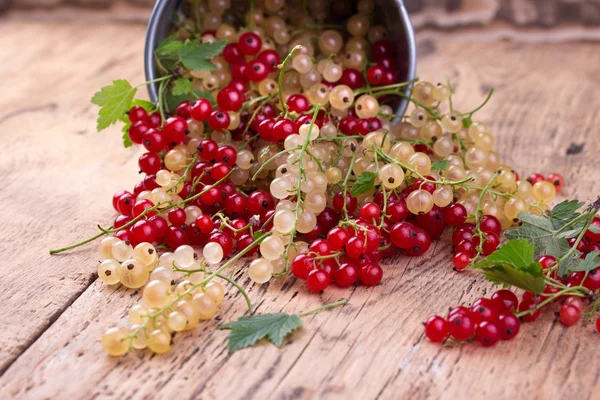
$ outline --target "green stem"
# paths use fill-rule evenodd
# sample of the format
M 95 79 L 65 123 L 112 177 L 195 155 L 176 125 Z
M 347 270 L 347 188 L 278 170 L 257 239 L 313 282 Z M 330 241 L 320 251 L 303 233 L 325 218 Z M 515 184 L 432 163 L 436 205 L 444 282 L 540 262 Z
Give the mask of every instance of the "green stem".
M 483 214 L 482 207 L 483 199 L 485 195 L 491 187 L 499 175 L 497 171 L 491 178 L 481 192 L 478 200 L 477 207 L 475 214 L 475 232 L 474 236 L 479 237 L 479 243 L 475 257 L 472 258 L 471 263 L 471 267 L 476 262 L 483 252 L 483 246 L 484 242 L 483 233 L 480 228 L 480 214 Z
M 225 280 L 234 286 L 235 286 L 245 299 L 248 307 L 248 310 L 249 314 L 253 314 L 254 310 L 250 299 L 244 288 L 240 286 L 237 282 L 226 276 L 225 275 L 217 274 L 216 277 Z
M 348 214 L 346 205 L 347 189 L 349 179 L 352 173 L 353 167 L 355 163 L 356 156 L 356 152 L 354 151 L 353 151 L 350 162 L 348 171 L 344 180 L 343 185 L 343 210 L 345 218 L 346 219 L 348 219 Z
M 312 310 L 298 314 L 299 317 L 303 317 L 317 313 L 326 309 L 333 308 L 339 306 L 344 305 L 348 303 L 348 299 L 344 298 L 335 302 L 327 304 Z
M 573 286 L 575 287 L 570 287 L 558 292 L 547 298 L 543 301 L 536 305 L 534 308 L 515 314 L 518 318 L 528 314 L 532 314 L 546 305 L 550 303 L 559 297 L 569 293 L 574 296 L 585 297 L 585 294 L 579 292 L 583 290 L 588 290 L 582 286 Z
M 371 92 L 375 94 L 382 91 L 387 91 L 393 89 L 404 88 L 410 85 L 419 81 L 419 77 L 405 82 L 383 86 L 374 87 L 370 89 L 366 88 L 357 89 L 354 93 L 355 96 L 366 93 Z
M 475 109 L 468 113 L 462 113 L 464 114 L 455 115 L 458 117 L 468 116 L 469 120 L 471 118 L 473 114 L 483 108 L 491 98 L 494 92 L 494 88 L 491 88 L 488 94 L 488 95 L 482 104 Z
M 136 88 L 153 83 L 164 81 L 169 79 L 173 77 L 173 75 L 167 75 L 165 76 L 148 81 L 147 81 L 136 86 Z
M 289 62 L 293 56 L 294 52 L 302 48 L 302 45 L 297 45 L 291 49 L 289 53 L 283 61 L 279 66 L 280 70 L 278 79 L 280 104 L 284 113 L 284 117 L 287 116 L 288 111 L 288 107 L 284 100 L 283 91 L 283 79 L 286 67 Z

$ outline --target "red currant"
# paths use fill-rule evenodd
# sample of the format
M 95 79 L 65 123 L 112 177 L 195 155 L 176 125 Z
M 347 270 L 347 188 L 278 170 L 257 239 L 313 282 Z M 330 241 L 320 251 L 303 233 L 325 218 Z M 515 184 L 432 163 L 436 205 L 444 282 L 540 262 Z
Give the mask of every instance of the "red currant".
M 167 231 L 165 237 L 165 241 L 168 247 L 172 249 L 176 249 L 183 245 L 188 244 L 188 238 L 185 231 L 182 227 L 170 226 Z
M 178 207 L 173 207 L 175 208 L 170 209 L 168 213 L 168 219 L 171 224 L 175 226 L 181 226 L 185 224 L 186 218 L 186 214 L 184 210 Z
M 471 257 L 467 254 L 463 252 L 457 252 L 453 257 L 453 265 L 454 267 L 457 271 L 461 271 L 465 269 L 470 265 L 471 261 Z
M 239 36 L 238 42 L 238 46 L 240 51 L 243 55 L 250 56 L 257 54 L 260 50 L 262 46 L 262 41 L 259 35 L 258 35 L 253 32 L 246 32 Z
M 359 271 L 357 267 L 352 263 L 343 263 L 334 271 L 333 276 L 335 283 L 340 287 L 349 287 L 355 284 L 359 277 Z
M 360 280 L 364 285 L 369 286 L 374 286 L 380 283 L 382 279 L 383 275 L 383 270 L 378 264 L 374 263 L 369 263 L 362 267 L 360 274 Z
M 513 311 L 517 309 L 519 304 L 517 296 L 512 292 L 506 289 L 502 289 L 497 291 L 491 296 L 491 300 L 496 303 L 496 308 L 501 311 Z
M 462 225 L 465 221 L 467 216 L 467 212 L 464 206 L 457 203 L 455 203 L 443 208 L 442 209 L 442 217 L 444 221 L 447 225 L 454 226 L 458 226 Z
M 439 316 L 435 315 L 428 318 L 425 324 L 425 334 L 428 339 L 433 342 L 441 342 L 445 340 L 449 333 L 449 323 L 443 318 Z
M 497 325 L 494 322 L 485 321 L 478 325 L 476 332 L 476 339 L 481 345 L 485 347 L 489 347 L 495 345 L 500 339 L 500 332 Z
M 580 317 L 580 313 L 581 313 L 579 309 L 573 305 L 567 304 L 563 304 L 560 309 L 559 315 L 559 319 L 562 324 L 566 326 L 570 326 L 574 325 L 578 321 Z
M 308 274 L 306 280 L 308 289 L 314 292 L 320 292 L 326 289 L 329 285 L 331 279 L 329 274 L 325 271 L 320 269 L 312 269 Z
M 188 126 L 186 120 L 179 116 L 175 116 L 167 119 L 163 128 L 165 139 L 170 143 L 181 143 L 185 141 L 186 134 L 188 131 Z
M 131 236 L 132 242 L 137 244 L 145 242 L 150 243 L 154 242 L 156 238 L 154 225 L 148 221 L 144 220 L 140 220 L 135 223 L 131 229 Z
M 505 312 L 500 314 L 498 318 L 497 325 L 500 337 L 503 340 L 510 340 L 516 336 L 519 332 L 520 328 L 520 322 L 518 318 L 511 312 Z
M 467 314 L 461 314 L 457 313 L 448 317 L 449 328 L 449 332 L 451 336 L 455 339 L 460 341 L 468 339 L 472 337 L 475 331 L 475 325 L 471 317 Z
M 150 129 L 144 134 L 143 139 L 143 145 L 148 151 L 153 153 L 157 153 L 163 150 L 166 146 L 167 142 L 163 134 L 159 131 L 155 129 Z
M 217 103 L 220 109 L 224 111 L 232 111 L 236 112 L 241 109 L 245 100 L 245 96 L 241 93 L 235 89 L 230 87 L 226 87 L 219 91 L 217 98 Z
M 141 121 L 146 121 L 148 117 L 148 115 L 146 111 L 143 107 L 137 106 L 133 106 L 128 112 L 128 118 L 131 123 L 134 124 Z
M 228 113 L 224 111 L 219 110 L 215 110 L 211 112 L 211 113 L 208 119 L 208 123 L 211 128 L 215 131 L 220 131 L 225 129 L 229 126 L 230 122 L 230 117 Z

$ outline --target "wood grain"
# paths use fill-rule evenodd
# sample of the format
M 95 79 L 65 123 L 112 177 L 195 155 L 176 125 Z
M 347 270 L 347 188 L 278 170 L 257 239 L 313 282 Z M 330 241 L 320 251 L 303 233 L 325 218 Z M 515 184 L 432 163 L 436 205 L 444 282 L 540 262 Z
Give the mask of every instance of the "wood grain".
M 0 123 L 0 177 L 4 183 L 0 196 L 5 211 L 0 239 L 0 339 L 1 397 L 23 399 L 101 398 L 302 399 L 495 398 L 594 398 L 599 389 L 598 336 L 590 326 L 564 329 L 548 311 L 536 323 L 523 326 L 522 333 L 513 341 L 485 350 L 475 344 L 444 349 L 423 339 L 421 322 L 431 313 L 443 313 L 449 305 L 467 304 L 492 290 L 492 286 L 473 273 L 456 274 L 450 270 L 448 237 L 436 243 L 423 259 L 400 256 L 387 264 L 383 283 L 375 288 L 331 289 L 318 297 L 290 278 L 259 287 L 240 276 L 259 312 L 298 312 L 344 297 L 351 298 L 347 306 L 306 318 L 304 328 L 293 334 L 281 350 L 267 343 L 228 356 L 225 346 L 227 333 L 214 328 L 222 321 L 230 321 L 245 313 L 245 302 L 231 289 L 215 321 L 203 324 L 190 333 L 177 335 L 171 353 L 160 356 L 134 352 L 121 359 L 107 357 L 100 347 L 100 335 L 109 326 L 125 322 L 128 308 L 139 300 L 139 292 L 106 287 L 93 278 L 96 266 L 95 245 L 62 256 L 49 257 L 46 250 L 94 233 L 94 223 L 111 224 L 110 198 L 113 192 L 136 182 L 136 151 L 122 150 L 117 128 L 101 134 L 94 133 L 94 110 L 88 103 L 93 91 L 117 77 L 140 83 L 144 27 L 100 24 L 92 28 L 83 24 L 26 23 L 7 20 L 0 27 L 0 46 L 11 61 L 0 65 L 3 78 Z M 568 181 L 564 196 L 590 200 L 600 194 L 600 175 L 595 157 L 600 151 L 599 45 L 590 43 L 536 44 L 456 39 L 451 36 L 429 35 L 419 43 L 419 76 L 436 82 L 448 74 L 456 84 L 456 107 L 466 111 L 480 103 L 491 86 L 498 89 L 491 103 L 476 116 L 490 123 L 501 156 L 521 173 L 560 171 Z M 572 143 L 585 146 L 579 154 L 565 155 Z

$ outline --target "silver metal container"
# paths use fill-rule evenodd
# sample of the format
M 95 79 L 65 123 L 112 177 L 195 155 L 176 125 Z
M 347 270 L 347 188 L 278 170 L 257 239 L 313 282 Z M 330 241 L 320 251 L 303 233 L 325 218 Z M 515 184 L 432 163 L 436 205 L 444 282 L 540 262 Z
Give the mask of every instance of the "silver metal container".
M 414 31 L 406 9 L 402 0 L 376 0 L 377 6 L 376 18 L 380 24 L 385 25 L 388 29 L 390 42 L 396 46 L 396 61 L 400 81 L 407 81 L 415 78 L 416 64 L 416 49 Z M 145 74 L 148 81 L 158 78 L 159 74 L 153 56 L 154 50 L 163 39 L 168 36 L 174 16 L 179 10 L 183 0 L 158 0 L 151 15 L 147 31 L 144 56 L 145 60 Z M 395 106 L 395 113 L 402 115 L 406 108 L 408 101 L 401 98 Z M 156 101 L 158 94 L 158 85 L 154 83 L 148 85 L 148 91 L 152 101 Z M 406 94 L 410 91 L 408 87 Z

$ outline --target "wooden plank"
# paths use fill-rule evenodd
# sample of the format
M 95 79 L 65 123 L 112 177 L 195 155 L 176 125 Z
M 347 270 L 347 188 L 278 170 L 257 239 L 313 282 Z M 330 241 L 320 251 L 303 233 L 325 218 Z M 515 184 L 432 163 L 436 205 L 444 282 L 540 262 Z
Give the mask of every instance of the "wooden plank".
M 121 61 L 104 76 L 91 76 L 78 67 L 67 73 L 78 88 L 66 96 L 71 107 L 58 107 L 54 123 L 45 131 L 64 152 L 85 152 L 78 162 L 64 161 L 45 177 L 44 195 L 53 198 L 51 189 L 58 185 L 61 191 L 59 204 L 67 204 L 73 220 L 63 221 L 62 208 L 37 217 L 46 222 L 38 235 L 27 243 L 31 248 L 10 275 L 2 268 L 2 287 L 19 285 L 22 296 L 12 300 L 2 293 L 2 333 L 8 328 L 29 338 L 28 347 L 10 366 L 0 379 L 0 393 L 9 398 L 258 398 L 390 398 L 530 398 L 591 398 L 600 388 L 596 336 L 591 327 L 563 328 L 548 311 L 534 324 L 525 325 L 518 339 L 486 350 L 472 344 L 447 350 L 423 339 L 421 322 L 431 313 L 442 313 L 449 306 L 469 302 L 491 291 L 492 286 L 473 273 L 454 274 L 450 267 L 448 238 L 437 243 L 425 258 L 413 259 L 401 256 L 387 265 L 382 286 L 347 290 L 333 288 L 318 297 L 290 278 L 260 288 L 244 282 L 259 311 L 303 311 L 344 296 L 350 297 L 349 306 L 307 318 L 305 328 L 294 334 L 280 351 L 268 343 L 228 356 L 225 348 L 226 332 L 214 330 L 219 321 L 207 322 L 188 334 L 177 335 L 172 352 L 162 356 L 134 352 L 121 359 L 106 357 L 100 347 L 100 335 L 109 326 L 124 322 L 129 307 L 140 299 L 137 292 L 108 288 L 95 281 L 69 307 L 64 290 L 76 296 L 82 286 L 41 288 L 27 283 L 49 281 L 30 265 L 33 260 L 44 259 L 44 269 L 71 280 L 77 273 L 88 276 L 94 272 L 95 249 L 87 249 L 59 258 L 44 258 L 45 250 L 61 238 L 67 242 L 85 234 L 96 221 L 109 221 L 108 199 L 116 188 L 134 183 L 133 154 L 114 149 L 119 140 L 91 134 L 72 140 L 64 126 L 74 120 L 91 132 L 93 113 L 86 103 L 90 93 L 113 77 L 138 77 L 141 54 L 142 29 L 104 26 L 83 38 L 86 26 L 30 26 L 19 37 L 39 37 L 42 49 L 63 37 L 77 36 L 86 46 L 68 59 L 95 58 L 86 65 L 95 66 L 101 59 Z M 493 100 L 477 117 L 490 122 L 501 155 L 521 173 L 562 171 L 568 181 L 564 196 L 590 200 L 600 193 L 600 177 L 594 157 L 600 150 L 600 100 L 595 95 L 600 88 L 596 74 L 600 56 L 599 45 L 590 43 L 543 45 L 490 42 L 458 41 L 447 35 L 420 41 L 419 75 L 437 82 L 448 73 L 456 84 L 456 102 L 463 111 L 477 106 L 491 86 L 498 88 Z M 46 313 L 39 309 L 40 299 L 52 291 L 65 311 L 48 329 L 36 320 Z M 219 313 L 220 321 L 232 321 L 244 312 L 245 302 L 231 290 Z M 137 59 L 120 60 L 117 36 L 138 52 Z M 13 238 L 22 232 L 28 213 L 11 213 L 20 217 L 5 230 Z M 98 171 L 99 163 L 113 171 L 102 185 L 88 180 Z M 20 249 L 2 242 L 2 259 L 14 259 Z M 63 90 L 51 87 L 50 92 L 38 94 L 37 100 L 58 99 Z M 571 144 L 585 144 L 581 154 L 564 155 Z M 31 91 L 23 89 L 11 99 L 22 104 Z M 3 143 L 17 147 L 13 140 L 6 140 L 6 128 L 0 125 Z M 33 342 L 23 326 L 42 335 Z M 32 133 L 26 149 L 37 149 Z M 2 349 L 19 341 L 0 341 Z M 74 174 L 73 170 L 85 160 L 86 167 Z M 26 65 L 1 66 L 21 71 Z M 13 204 L 24 204 L 29 199 L 24 195 Z M 68 186 L 60 173 L 70 173 Z M 55 231 L 46 234 L 47 225 L 56 226 Z M 28 274 L 28 279 L 16 280 L 18 275 Z M 22 132 L 15 123 L 10 131 Z M 11 178 L 15 186 L 21 175 Z M 39 153 L 51 152 L 47 145 Z
M 136 177 L 136 150 L 122 150 L 120 134 L 117 129 L 101 134 L 95 131 L 94 115 L 96 111 L 89 101 L 94 91 L 115 78 L 131 78 L 133 82 L 142 82 L 142 47 L 143 27 L 96 26 L 102 33 L 101 37 L 82 24 L 63 25 L 56 23 L 40 24 L 6 21 L 0 25 L 0 47 L 3 53 L 0 110 L 0 177 L 3 183 L 0 198 L 4 213 L 0 257 L 4 261 L 0 273 L 0 332 L 0 349 L 0 372 L 4 369 L 51 324 L 93 281 L 93 246 L 75 252 L 68 256 L 51 257 L 47 252 L 51 247 L 71 242 L 94 233 L 94 225 L 99 222 L 110 225 L 113 212 L 106 206 L 112 192 L 132 184 Z

